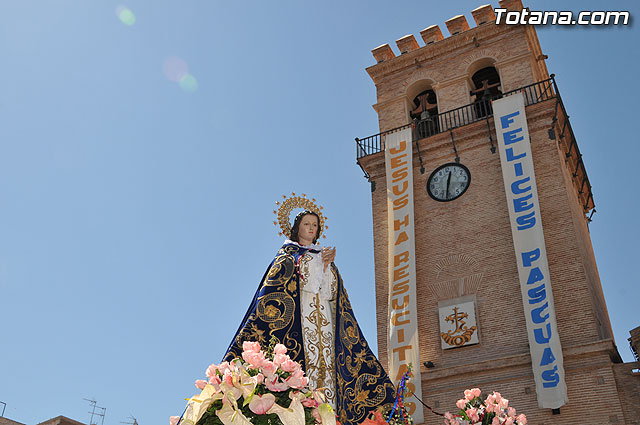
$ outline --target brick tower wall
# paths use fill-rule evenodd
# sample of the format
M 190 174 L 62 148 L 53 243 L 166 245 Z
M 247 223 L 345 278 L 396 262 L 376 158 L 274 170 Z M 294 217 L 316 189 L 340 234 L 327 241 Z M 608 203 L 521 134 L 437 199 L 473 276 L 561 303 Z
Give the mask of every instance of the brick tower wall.
M 531 424 L 585 424 L 584 405 L 592 406 L 592 423 L 624 423 L 623 401 L 619 397 L 618 385 L 638 386 L 638 380 L 624 381 L 629 375 L 611 361 L 619 361 L 594 256 L 584 211 L 563 148 L 548 134 L 556 109 L 556 100 L 552 99 L 526 107 L 539 200 L 560 337 L 563 348 L 569 400 L 559 416 L 537 406 L 522 301 L 499 156 L 490 150 L 489 133 L 485 120 L 452 130 L 460 160 L 471 171 L 471 185 L 463 196 L 452 202 L 435 202 L 426 192 L 426 179 L 435 168 L 455 159 L 450 135 L 447 131 L 418 141 L 426 172 L 421 175 L 417 151 L 414 145 L 414 199 L 418 320 L 421 362 L 432 361 L 437 367 L 421 370 L 425 400 L 438 410 L 453 409 L 463 390 L 473 386 L 504 392 L 530 419 Z M 413 97 L 428 85 L 436 92 L 439 113 L 472 103 L 470 76 L 481 67 L 492 65 L 499 71 L 503 93 L 549 78 L 534 27 L 496 25 L 490 22 L 439 40 L 433 26 L 423 31 L 423 39 L 436 38 L 435 43 L 416 48 L 409 35 L 397 41 L 404 54 L 393 58 L 388 45 L 373 50 L 378 63 L 367 70 L 376 84 L 380 131 L 389 130 L 409 123 Z M 383 152 L 363 157 L 360 162 L 375 183 L 372 199 L 379 357 L 387 366 L 388 242 L 386 184 Z M 438 301 L 475 294 L 480 344 L 443 351 L 440 345 Z M 447 22 L 449 28 L 467 24 L 457 17 Z M 440 423 L 438 418 L 425 411 L 426 423 Z M 522 7 L 518 1 L 500 2 L 510 9 Z M 490 118 L 490 132 L 495 144 L 495 128 Z

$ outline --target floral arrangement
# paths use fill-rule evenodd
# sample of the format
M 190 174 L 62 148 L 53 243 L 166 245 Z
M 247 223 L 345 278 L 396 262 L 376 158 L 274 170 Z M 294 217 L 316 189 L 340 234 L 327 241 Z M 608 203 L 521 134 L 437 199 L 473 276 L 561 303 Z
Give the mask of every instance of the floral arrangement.
M 509 406 L 509 400 L 503 397 L 497 392 L 492 393 L 484 400 L 481 399 L 481 391 L 478 387 L 464 391 L 465 397 L 457 401 L 456 405 L 460 410 L 460 415 L 455 415 L 448 412 L 444 413 L 445 421 L 445 425 L 457 425 L 461 424 L 482 425 L 527 425 L 527 419 L 524 414 L 516 415 L 516 409 Z
M 242 357 L 231 361 L 210 365 L 206 371 L 207 380 L 196 380 L 195 385 L 202 392 L 189 399 L 182 416 L 173 416 L 169 422 L 173 425 L 336 425 L 335 413 L 319 391 L 308 389 L 308 380 L 299 363 L 292 360 L 287 354 L 287 347 L 272 340 L 270 345 L 264 352 L 258 342 L 244 342 Z

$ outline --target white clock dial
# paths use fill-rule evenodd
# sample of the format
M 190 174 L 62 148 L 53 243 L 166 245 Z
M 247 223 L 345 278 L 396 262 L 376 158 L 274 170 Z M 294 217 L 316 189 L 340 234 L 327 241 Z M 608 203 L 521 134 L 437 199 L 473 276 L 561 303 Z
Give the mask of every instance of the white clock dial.
M 453 200 L 461 196 L 467 189 L 470 183 L 470 172 L 463 164 L 452 163 L 445 164 L 437 168 L 430 176 L 427 182 L 427 190 L 430 196 L 436 200 L 444 202 Z

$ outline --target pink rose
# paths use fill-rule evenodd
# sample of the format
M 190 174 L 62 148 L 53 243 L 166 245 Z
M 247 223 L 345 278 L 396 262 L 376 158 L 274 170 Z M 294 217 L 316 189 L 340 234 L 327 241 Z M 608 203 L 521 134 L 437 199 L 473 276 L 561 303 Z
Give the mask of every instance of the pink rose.
M 216 371 L 218 370 L 218 366 L 214 364 L 212 364 L 206 369 L 206 373 L 205 371 L 207 377 L 210 378 L 214 376 L 216 376 Z
M 263 383 L 264 381 L 264 375 L 262 373 L 258 373 L 255 377 L 256 377 L 258 385 Z
M 261 370 L 265 377 L 269 378 L 273 376 L 277 370 L 277 366 L 272 361 L 266 360 L 262 363 L 261 368 Z
M 209 379 L 209 383 L 215 386 L 216 386 L 220 385 L 222 381 L 220 377 L 216 374 Z
M 264 353 L 260 352 L 248 351 L 246 351 L 242 353 L 242 357 L 248 364 L 254 368 L 259 368 L 265 360 Z
M 232 367 L 231 366 L 228 361 L 224 361 L 217 366 L 218 371 L 222 374 L 223 374 Z
M 526 414 L 519 414 L 516 419 L 518 424 L 519 425 L 527 425 L 527 419 L 525 415 Z
M 456 402 L 456 406 L 460 409 L 464 409 L 466 405 L 466 400 L 464 399 L 460 399 Z
M 477 412 L 477 409 L 473 408 L 469 408 L 471 409 L 467 409 L 466 412 L 467 416 L 471 419 L 472 422 L 476 422 L 479 420 L 479 416 Z
M 513 417 L 517 416 L 516 415 L 516 409 L 512 407 L 508 407 L 507 411 L 507 415 Z
M 198 389 L 203 390 L 205 387 L 207 383 L 206 381 L 200 379 L 195 381 L 195 385 Z
M 287 360 L 281 363 L 280 368 L 285 372 L 293 373 L 294 372 L 301 369 L 301 368 L 300 364 L 290 359 Z
M 498 416 L 497 416 L 495 417 L 494 417 L 491 423 L 491 425 L 500 425 L 500 421 Z
M 275 395 L 267 393 L 261 396 L 254 394 L 249 404 L 249 409 L 254 413 L 258 415 L 266 414 L 269 409 L 275 404 Z
M 492 394 L 486 397 L 485 404 L 489 405 L 490 404 L 495 404 L 495 396 L 496 395 Z
M 303 406 L 311 408 L 314 408 L 318 406 L 318 403 L 312 398 L 306 398 L 302 400 L 302 402 Z
M 178 416 L 171 416 L 170 419 L 170 425 L 177 425 L 180 419 L 180 417 Z
M 275 354 L 273 360 L 274 364 L 279 367 L 281 366 L 281 364 L 290 359 L 288 355 L 284 354 Z
M 509 417 L 509 419 L 508 417 L 504 423 L 504 425 L 513 425 L 514 423 L 514 418 Z
M 501 410 L 507 409 L 509 401 L 509 400 L 505 398 L 501 398 L 501 399 L 498 404 Z
M 295 388 L 298 389 L 303 388 L 305 383 L 303 379 L 305 374 L 301 371 L 303 370 L 298 370 L 289 376 L 285 381 L 291 388 Z
M 444 415 L 444 417 L 448 420 L 449 420 L 453 419 L 453 415 L 449 412 L 447 411 Z
M 282 355 L 286 354 L 287 350 L 287 348 L 282 344 L 276 344 L 274 348 L 274 355 L 282 354 Z
M 467 401 L 471 401 L 474 397 L 471 390 L 465 390 L 464 392 L 465 398 Z
M 243 351 L 245 352 L 249 351 L 250 352 L 260 352 L 261 348 L 259 342 L 254 342 L 244 341 L 243 344 Z
M 476 397 L 480 397 L 481 393 L 481 390 L 478 388 L 474 388 L 470 390 L 474 398 Z

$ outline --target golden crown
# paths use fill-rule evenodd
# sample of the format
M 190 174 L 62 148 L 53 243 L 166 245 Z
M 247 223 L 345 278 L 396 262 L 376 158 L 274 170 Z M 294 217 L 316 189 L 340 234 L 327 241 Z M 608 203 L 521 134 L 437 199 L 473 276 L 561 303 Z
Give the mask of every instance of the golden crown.
M 276 201 L 277 209 L 272 212 L 277 216 L 277 220 L 272 222 L 274 225 L 279 226 L 281 230 L 279 233 L 280 236 L 284 235 L 289 239 L 291 236 L 291 224 L 290 219 L 291 213 L 294 209 L 299 208 L 311 211 L 317 214 L 319 218 L 318 237 L 326 238 L 326 236 L 322 234 L 324 230 L 329 228 L 325 224 L 327 217 L 322 213 L 323 207 L 316 204 L 316 198 L 307 198 L 305 193 L 299 196 L 292 192 L 290 198 L 286 195 L 282 195 L 283 199 L 282 201 Z

